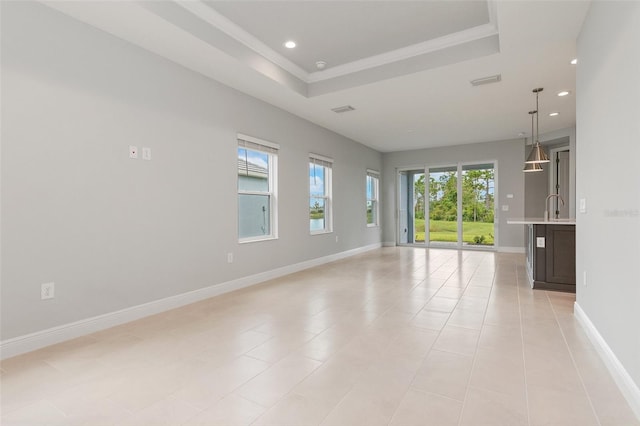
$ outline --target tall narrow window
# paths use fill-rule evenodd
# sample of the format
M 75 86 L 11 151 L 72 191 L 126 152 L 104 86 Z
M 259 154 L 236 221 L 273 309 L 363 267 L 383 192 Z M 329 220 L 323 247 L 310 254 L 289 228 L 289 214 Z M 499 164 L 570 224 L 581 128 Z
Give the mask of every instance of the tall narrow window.
M 379 222 L 378 220 L 379 214 L 379 173 L 372 170 L 367 170 L 366 183 L 366 206 L 367 226 L 378 226 Z
M 277 207 L 276 199 L 277 187 L 276 181 L 277 171 L 277 157 L 279 145 L 251 137 L 238 134 L 237 161 L 238 185 L 238 233 L 240 242 L 256 241 L 277 238 L 277 223 L 276 219 Z
M 310 230 L 311 234 L 327 233 L 332 231 L 332 208 L 331 189 L 332 159 L 315 154 L 310 154 L 309 161 L 309 169 L 310 191 L 309 206 Z

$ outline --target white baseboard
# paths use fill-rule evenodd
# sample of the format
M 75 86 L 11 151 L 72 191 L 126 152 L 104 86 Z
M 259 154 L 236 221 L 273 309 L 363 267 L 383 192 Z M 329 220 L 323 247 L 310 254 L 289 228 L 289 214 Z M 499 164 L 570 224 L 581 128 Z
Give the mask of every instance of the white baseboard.
M 349 257 L 382 247 L 381 243 L 374 244 L 278 268 L 272 270 L 203 288 L 105 314 L 2 341 L 0 345 L 0 359 L 5 359 L 112 327 L 213 297 L 306 269 Z
M 382 245 L 384 247 L 394 247 L 396 246 L 396 242 L 392 241 L 388 242 L 383 242 Z
M 508 247 L 500 246 L 502 247 L 498 247 L 497 251 L 499 252 L 506 253 L 515 253 L 524 254 L 525 252 L 525 248 L 523 247 Z
M 587 335 L 599 354 L 634 413 L 640 421 L 640 389 L 598 331 L 587 315 L 582 309 L 576 301 L 574 304 L 574 315 L 584 329 Z

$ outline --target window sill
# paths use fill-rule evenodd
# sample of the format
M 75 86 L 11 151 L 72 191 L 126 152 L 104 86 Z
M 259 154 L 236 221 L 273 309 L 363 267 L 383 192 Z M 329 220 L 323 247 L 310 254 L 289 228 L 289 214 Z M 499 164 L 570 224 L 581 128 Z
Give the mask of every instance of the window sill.
M 380 226 L 377 224 L 367 224 L 367 227 L 370 228 L 376 228 Z
M 325 230 L 321 231 L 312 231 L 311 230 L 310 235 L 320 235 L 329 234 L 333 232 L 332 230 Z
M 258 242 L 276 240 L 279 238 L 276 236 L 268 236 L 266 237 L 259 237 L 247 238 L 238 240 L 239 245 L 240 244 L 244 244 Z

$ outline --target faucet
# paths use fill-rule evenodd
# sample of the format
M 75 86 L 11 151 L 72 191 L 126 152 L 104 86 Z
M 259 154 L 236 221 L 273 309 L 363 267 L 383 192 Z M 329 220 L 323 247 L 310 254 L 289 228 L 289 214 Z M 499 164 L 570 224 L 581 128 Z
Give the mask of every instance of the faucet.
M 550 219 L 549 210 L 549 200 L 554 197 L 557 197 L 563 207 L 565 203 L 562 197 L 558 194 L 550 194 L 550 195 L 546 197 L 545 204 L 544 220 L 547 221 Z M 557 219 L 557 212 L 555 215 L 555 219 Z

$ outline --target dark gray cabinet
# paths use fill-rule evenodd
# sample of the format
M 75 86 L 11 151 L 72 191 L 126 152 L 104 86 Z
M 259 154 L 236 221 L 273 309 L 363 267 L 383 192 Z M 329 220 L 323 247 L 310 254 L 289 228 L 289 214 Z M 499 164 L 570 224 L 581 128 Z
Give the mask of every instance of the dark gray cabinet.
M 576 277 L 575 270 L 575 226 L 571 225 L 539 224 L 532 224 L 529 230 L 529 241 L 527 247 L 527 258 L 534 289 L 542 289 L 575 292 Z

